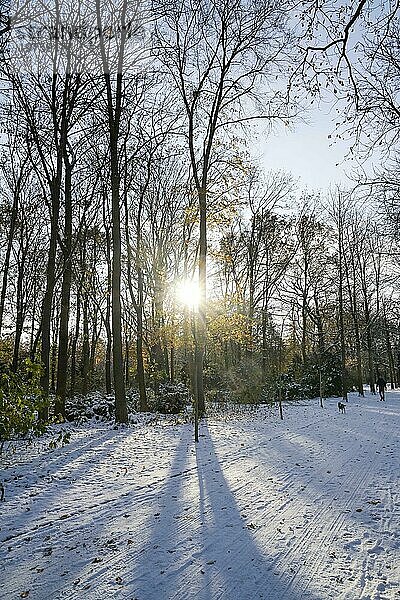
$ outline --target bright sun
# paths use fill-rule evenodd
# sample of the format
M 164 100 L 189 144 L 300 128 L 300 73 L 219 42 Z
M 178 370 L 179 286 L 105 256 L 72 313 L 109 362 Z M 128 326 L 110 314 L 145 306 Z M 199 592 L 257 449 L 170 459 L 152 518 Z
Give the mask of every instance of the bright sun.
M 178 301 L 190 308 L 197 309 L 199 305 L 200 301 L 200 290 L 197 282 L 192 280 L 183 280 L 177 284 L 176 289 L 176 296 Z

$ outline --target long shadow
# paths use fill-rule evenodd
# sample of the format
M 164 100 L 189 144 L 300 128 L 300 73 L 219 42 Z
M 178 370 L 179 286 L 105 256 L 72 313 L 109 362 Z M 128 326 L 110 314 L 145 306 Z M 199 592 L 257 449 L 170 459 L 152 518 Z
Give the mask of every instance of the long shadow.
M 277 600 L 286 599 L 295 600 L 303 596 L 290 587 L 292 573 L 279 573 L 273 557 L 264 553 L 257 544 L 256 535 L 256 525 L 249 521 L 245 512 L 241 511 L 222 471 L 207 425 L 203 428 L 207 435 L 204 445 L 197 446 L 198 477 L 199 481 L 199 499 L 204 525 L 202 533 L 204 554 L 212 564 L 207 573 L 207 583 L 199 597 L 204 599 L 227 598 Z M 211 458 L 213 465 L 212 470 L 203 467 L 206 457 Z M 312 594 L 307 591 L 307 598 L 312 598 Z
M 109 431 L 80 446 L 72 447 L 68 446 L 62 449 L 56 449 L 57 457 L 50 456 L 52 460 L 38 459 L 30 464 L 17 466 L 15 470 L 20 474 L 21 486 L 17 485 L 12 482 L 7 486 L 7 495 L 6 502 L 2 507 L 2 516 L 6 515 L 9 510 L 16 507 L 22 521 L 33 521 L 37 511 L 42 510 L 47 513 L 52 506 L 58 508 L 62 506 L 66 488 L 71 488 L 71 483 L 88 476 L 88 468 L 94 468 L 105 460 L 116 437 L 120 438 L 121 432 L 111 436 Z M 27 497 L 33 497 L 32 507 L 23 513 L 21 509 L 21 493 Z M 7 473 L 7 478 L 14 480 L 12 467 Z M 31 488 L 35 491 L 26 496 Z M 123 432 L 125 438 L 130 432 Z M 62 456 L 62 463 L 60 466 L 60 453 Z M 31 478 L 27 483 L 24 478 Z M 93 460 L 93 453 L 96 457 L 96 461 Z M 60 478 L 60 470 L 64 473 Z M 21 470 L 24 474 L 21 477 Z
M 290 574 L 277 573 L 273 557 L 265 554 L 258 547 L 252 523 L 248 522 L 241 511 L 225 478 L 210 435 L 207 426 L 203 424 L 203 433 L 191 463 L 187 438 L 181 440 L 176 450 L 169 477 L 160 491 L 159 504 L 153 509 L 157 517 L 148 521 L 148 534 L 144 533 L 143 547 L 130 562 L 130 567 L 133 571 L 128 591 L 120 598 L 131 598 L 133 593 L 141 600 L 206 600 L 229 599 L 296 600 L 301 597 L 290 586 Z M 311 600 L 313 596 L 309 592 L 306 597 Z
M 190 529 L 192 512 L 195 507 L 196 500 L 193 494 L 193 490 L 188 484 L 195 476 L 196 466 L 191 455 L 193 444 L 190 428 L 181 428 L 181 435 L 176 447 L 170 469 L 165 481 L 159 488 L 156 502 L 154 497 L 149 498 L 146 525 L 142 528 L 139 543 L 131 549 L 125 565 L 127 570 L 125 577 L 129 582 L 129 590 L 124 598 L 133 598 L 132 594 L 141 600 L 152 599 L 162 600 L 175 597 L 183 599 L 192 597 L 188 591 L 181 596 L 175 596 L 176 591 L 181 585 L 189 591 L 190 583 L 185 574 L 192 564 L 191 554 L 186 552 L 186 547 L 193 546 L 194 540 Z
M 1 547 L 0 558 L 4 567 L 3 584 L 12 582 L 19 573 L 24 579 L 31 570 L 32 560 L 37 566 L 49 564 L 60 556 L 61 548 L 71 540 L 84 545 L 86 533 L 95 527 L 96 513 L 88 509 L 87 500 L 82 506 L 80 496 L 71 498 L 66 504 L 65 493 L 71 493 L 75 485 L 79 488 L 80 483 L 91 478 L 91 471 L 110 460 L 110 451 L 115 449 L 114 444 L 122 445 L 131 431 L 127 430 L 112 432 L 107 430 L 79 447 L 78 441 L 60 451 L 65 453 L 61 463 L 57 465 L 56 458 L 52 456 L 51 464 L 44 462 L 48 481 L 34 477 L 28 486 L 23 485 L 19 488 L 10 485 L 8 492 L 15 494 L 3 503 L 0 521 L 1 533 Z M 61 580 L 49 582 L 42 577 L 41 592 L 43 598 L 50 598 L 64 586 Z M 81 565 L 70 561 L 68 566 L 72 578 L 81 569 Z M 30 550 L 30 541 L 33 536 L 39 536 L 43 543 L 35 542 L 35 556 Z M 65 474 L 65 481 L 51 481 L 52 475 L 56 476 L 60 468 Z M 54 558 L 46 558 L 46 549 L 55 550 Z M 28 477 L 32 477 L 32 473 L 27 472 L 28 464 L 23 464 L 23 473 Z M 85 524 L 78 515 L 87 511 L 88 515 Z M 21 506 L 21 500 L 25 496 L 29 501 L 30 506 Z M 30 487 L 34 489 L 32 498 L 26 494 Z M 35 468 L 39 468 L 40 456 L 34 462 Z M 97 498 L 93 494 L 92 505 L 96 506 Z M 78 462 L 73 466 L 68 463 L 69 459 Z M 101 505 L 101 489 L 98 497 Z M 82 446 L 85 451 L 81 457 Z M 69 503 L 69 508 L 62 508 Z

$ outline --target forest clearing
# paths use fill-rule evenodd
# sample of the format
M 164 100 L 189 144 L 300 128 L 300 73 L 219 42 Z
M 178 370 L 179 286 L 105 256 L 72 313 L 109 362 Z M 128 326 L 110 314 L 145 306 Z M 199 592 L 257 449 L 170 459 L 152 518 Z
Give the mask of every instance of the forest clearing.
M 316 399 L 284 406 L 284 420 L 280 421 L 276 407 L 246 407 L 243 412 L 214 414 L 201 422 L 199 443 L 193 443 L 193 425 L 162 421 L 113 429 L 111 424 L 91 422 L 81 427 L 70 425 L 71 439 L 64 447 L 48 448 L 54 433 L 2 458 L 1 477 L 5 483 L 5 500 L 1 505 L 0 526 L 2 576 L 1 599 L 27 597 L 33 600 L 121 598 L 143 600 L 191 599 L 338 600 L 393 600 L 400 597 L 400 547 L 399 446 L 400 392 L 387 392 L 385 402 L 378 402 L 377 396 L 367 393 L 365 399 L 350 393 L 345 414 L 338 414 L 336 398 L 328 399 L 323 410 Z

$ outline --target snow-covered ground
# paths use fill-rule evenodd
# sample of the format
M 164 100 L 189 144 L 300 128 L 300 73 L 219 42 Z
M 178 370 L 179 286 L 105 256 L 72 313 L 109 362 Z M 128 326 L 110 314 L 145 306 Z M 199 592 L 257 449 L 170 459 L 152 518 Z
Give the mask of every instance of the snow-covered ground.
M 0 458 L 0 479 L 5 484 L 5 500 L 0 506 L 0 597 L 6 599 L 25 597 L 32 599 L 171 599 L 288 600 L 309 599 L 369 600 L 400 599 L 400 517 L 399 460 L 400 392 L 388 392 L 384 403 L 369 395 L 362 400 L 352 393 L 345 414 L 338 414 L 337 399 L 329 399 L 322 410 L 316 400 L 284 408 L 284 421 L 279 420 L 276 407 L 229 416 L 211 417 L 201 425 L 199 444 L 194 444 L 192 426 L 161 423 L 115 430 L 105 425 L 75 427 L 69 445 L 50 450 L 48 438 Z

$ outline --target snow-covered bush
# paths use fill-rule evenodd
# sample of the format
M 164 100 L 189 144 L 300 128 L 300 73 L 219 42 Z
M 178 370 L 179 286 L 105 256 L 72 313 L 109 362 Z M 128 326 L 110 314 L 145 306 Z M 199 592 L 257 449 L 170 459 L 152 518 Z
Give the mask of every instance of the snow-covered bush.
M 113 395 L 106 395 L 99 392 L 92 392 L 85 396 L 81 395 L 76 395 L 71 399 L 67 399 L 66 404 L 66 418 L 71 421 L 82 422 L 93 419 L 101 421 L 110 421 L 114 420 L 115 414 L 115 400 Z M 183 412 L 187 404 L 190 404 L 190 395 L 186 386 L 182 383 L 172 384 L 170 383 L 160 384 L 156 397 L 151 390 L 148 390 L 148 397 L 149 411 L 165 414 L 177 414 Z M 128 415 L 133 416 L 139 411 L 139 393 L 135 389 L 129 389 L 126 393 Z
M 110 395 L 104 395 L 99 392 L 92 392 L 85 396 L 81 395 L 76 395 L 66 401 L 66 417 L 68 420 L 80 422 L 94 418 L 97 420 L 110 420 L 114 418 L 115 407 L 114 404 L 114 397 Z
M 164 414 L 177 414 L 183 411 L 187 405 L 191 402 L 188 388 L 182 383 L 172 383 L 168 382 L 159 385 L 158 392 L 153 398 L 149 398 L 149 406 L 150 410 Z

